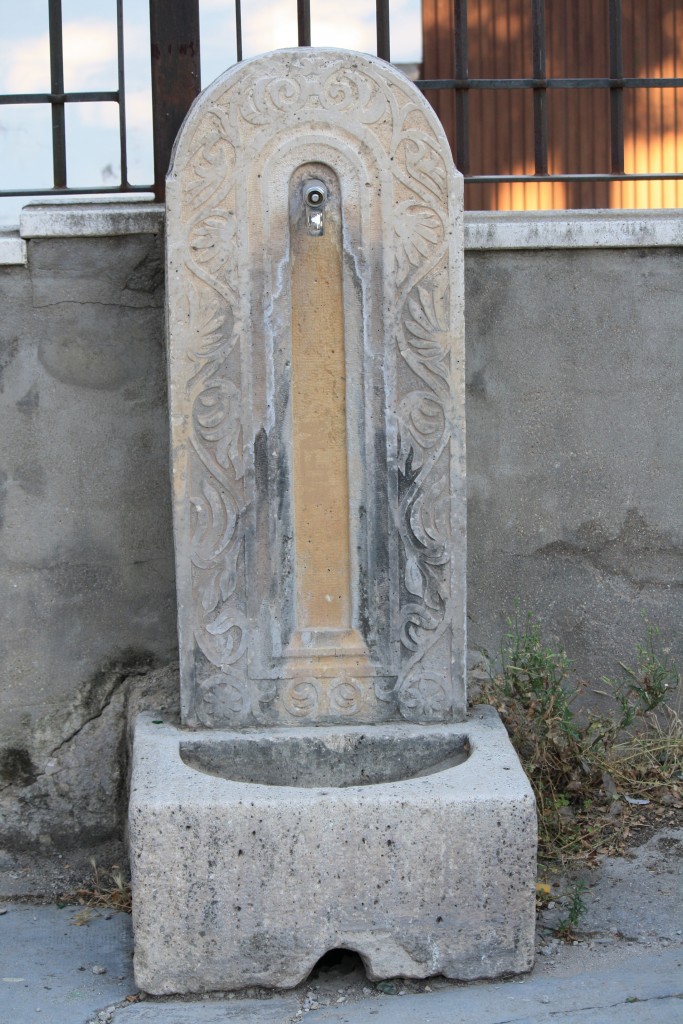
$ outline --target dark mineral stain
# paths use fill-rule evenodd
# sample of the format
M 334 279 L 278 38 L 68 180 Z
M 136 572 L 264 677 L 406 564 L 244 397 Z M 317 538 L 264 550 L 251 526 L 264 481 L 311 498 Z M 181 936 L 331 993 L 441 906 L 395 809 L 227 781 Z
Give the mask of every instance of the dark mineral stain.
M 267 499 L 268 489 L 268 436 L 264 428 L 261 428 L 256 436 L 254 443 L 254 459 L 256 492 L 262 499 Z
M 16 406 L 22 414 L 28 416 L 35 412 L 39 407 L 39 391 L 37 385 L 33 384 L 23 397 L 16 402 Z
M 26 748 L 10 747 L 4 749 L 0 754 L 0 778 L 3 782 L 15 785 L 29 786 L 37 779 L 37 772 L 31 760 L 29 753 Z
M 466 390 L 468 395 L 475 397 L 482 398 L 486 398 L 486 387 L 484 371 L 480 369 L 475 371 L 472 375 L 470 380 L 467 384 Z
M 4 391 L 3 376 L 4 372 L 16 356 L 19 348 L 19 338 L 15 337 L 6 341 L 4 345 L 0 345 L 0 393 Z

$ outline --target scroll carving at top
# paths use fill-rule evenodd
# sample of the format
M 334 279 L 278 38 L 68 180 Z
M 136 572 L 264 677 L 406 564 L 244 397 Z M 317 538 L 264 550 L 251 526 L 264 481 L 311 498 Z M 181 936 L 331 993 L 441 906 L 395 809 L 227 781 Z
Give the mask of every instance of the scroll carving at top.
M 245 62 L 224 74 L 197 99 L 179 135 L 167 187 L 169 373 L 183 722 L 227 726 L 406 719 L 413 721 L 453 720 L 464 717 L 465 597 L 464 368 L 462 252 L 462 187 L 440 125 L 425 99 L 396 69 L 374 58 L 342 50 L 284 50 Z M 302 188 L 311 179 L 322 183 L 326 202 L 324 237 L 319 241 L 304 229 Z M 325 592 L 326 549 L 346 560 L 328 571 L 344 581 L 343 618 L 301 612 L 337 595 Z M 316 522 L 316 500 L 325 493 L 326 440 L 318 445 L 315 417 L 320 416 L 320 438 L 333 429 L 345 446 L 344 458 L 329 464 L 329 499 Z M 302 601 L 300 589 L 310 577 L 319 581 L 316 600 Z M 348 537 L 341 546 L 328 544 L 332 522 Z M 306 554 L 321 539 L 317 560 Z

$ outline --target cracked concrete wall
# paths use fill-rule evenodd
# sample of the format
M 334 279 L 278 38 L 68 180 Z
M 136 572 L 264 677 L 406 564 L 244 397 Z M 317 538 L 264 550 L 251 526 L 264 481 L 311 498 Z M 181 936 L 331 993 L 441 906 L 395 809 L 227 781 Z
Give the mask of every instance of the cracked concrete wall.
M 2 670 L 0 689 L 0 811 L 2 842 L 7 848 L 55 849 L 109 839 L 120 828 L 124 707 L 145 673 L 176 658 L 174 569 L 172 552 L 163 325 L 163 239 L 150 234 L 108 238 L 58 238 L 30 241 L 27 267 L 0 267 L 0 585 Z
M 28 267 L 0 267 L 0 649 L 0 849 L 52 852 L 120 838 L 125 784 L 125 725 L 139 707 L 173 707 L 177 699 L 175 600 L 171 526 L 163 320 L 162 240 L 154 233 L 104 238 L 59 238 L 29 241 Z M 466 256 L 467 320 L 470 646 L 496 652 L 504 620 L 518 597 L 557 634 L 581 673 L 595 680 L 631 656 L 645 612 L 682 652 L 683 434 L 680 427 L 683 303 L 683 251 L 679 249 L 471 251 Z

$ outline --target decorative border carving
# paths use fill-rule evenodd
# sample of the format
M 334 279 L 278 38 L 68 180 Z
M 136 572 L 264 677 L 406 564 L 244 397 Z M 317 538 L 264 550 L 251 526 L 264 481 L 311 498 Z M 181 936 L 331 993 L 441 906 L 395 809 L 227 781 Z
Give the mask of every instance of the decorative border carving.
M 275 688 L 247 678 L 247 650 L 250 640 L 246 608 L 245 515 L 253 497 L 246 492 L 244 454 L 252 439 L 246 437 L 250 398 L 242 386 L 242 362 L 249 357 L 245 306 L 237 284 L 240 279 L 237 199 L 238 153 L 258 153 L 277 133 L 303 123 L 339 124 L 348 133 L 352 111 L 359 142 L 382 154 L 393 183 L 392 237 L 385 237 L 385 252 L 394 254 L 385 297 L 400 316 L 384 359 L 393 364 L 394 395 L 388 397 L 395 413 L 389 462 L 397 476 L 398 507 L 392 511 L 400 538 L 397 572 L 399 659 L 395 689 L 380 680 L 374 698 L 389 708 L 394 701 L 402 717 L 417 721 L 449 718 L 453 704 L 449 655 L 440 653 L 432 666 L 430 656 L 451 626 L 453 614 L 451 448 L 457 405 L 453 389 L 451 301 L 449 290 L 449 225 L 446 144 L 421 95 L 394 70 L 361 55 L 316 51 L 282 53 L 247 62 L 209 90 L 203 107 L 192 114 L 176 154 L 173 177 L 182 179 L 183 239 L 188 285 L 185 333 L 194 340 L 184 356 L 185 399 L 192 409 L 187 470 L 191 533 L 191 592 L 180 596 L 192 605 L 194 642 L 214 671 L 196 684 L 195 717 L 204 724 L 247 724 L 275 711 L 295 720 L 325 714 L 343 718 L 365 713 L 369 699 L 360 680 L 343 678 L 332 684 L 311 678 L 288 681 L 278 697 Z M 387 121 L 391 123 L 390 145 L 386 147 Z

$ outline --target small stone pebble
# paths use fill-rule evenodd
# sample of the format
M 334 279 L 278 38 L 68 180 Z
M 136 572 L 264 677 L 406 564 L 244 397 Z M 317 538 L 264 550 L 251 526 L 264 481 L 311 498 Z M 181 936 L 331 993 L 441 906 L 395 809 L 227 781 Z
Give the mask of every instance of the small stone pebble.
M 107 969 L 100 965 L 94 965 L 92 968 L 92 973 L 96 975 L 103 975 L 107 973 Z

